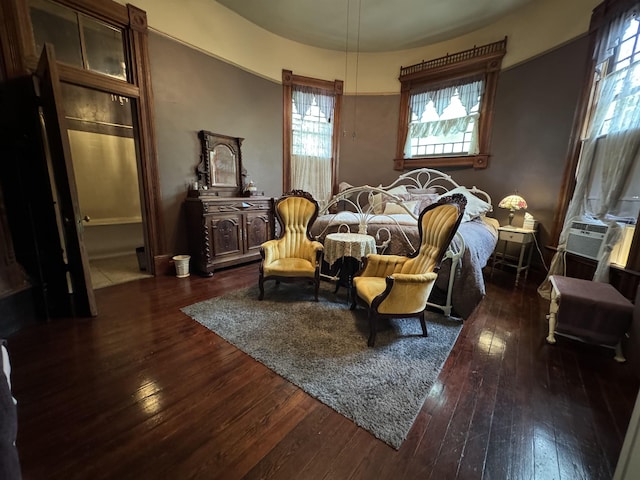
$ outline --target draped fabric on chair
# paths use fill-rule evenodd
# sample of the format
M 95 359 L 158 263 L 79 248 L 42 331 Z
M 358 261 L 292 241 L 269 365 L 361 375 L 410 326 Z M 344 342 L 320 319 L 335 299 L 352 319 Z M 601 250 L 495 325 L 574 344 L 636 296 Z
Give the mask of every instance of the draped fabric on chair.
M 370 327 L 369 346 L 375 345 L 377 318 L 410 317 L 415 316 L 420 318 L 423 334 L 427 335 L 424 313 L 428 299 L 436 279 L 438 270 L 444 254 L 459 226 L 466 206 L 466 198 L 460 194 L 444 197 L 438 202 L 428 207 L 421 213 L 418 224 L 421 241 L 420 247 L 416 253 L 408 257 L 396 255 L 383 255 L 371 254 L 366 257 L 364 269 L 354 277 L 352 291 L 353 302 L 350 308 L 355 309 L 357 302 L 363 303 L 368 309 Z
M 264 296 L 264 281 L 271 279 L 279 281 L 310 281 L 314 284 L 316 302 L 318 298 L 320 260 L 323 248 L 322 243 L 312 240 L 310 232 L 310 227 L 317 217 L 319 209 L 318 204 L 309 193 L 297 190 L 286 194 L 277 201 L 275 208 L 277 217 L 282 229 L 281 238 L 268 241 L 261 245 L 261 252 L 262 260 L 260 266 L 259 277 L 260 301 Z

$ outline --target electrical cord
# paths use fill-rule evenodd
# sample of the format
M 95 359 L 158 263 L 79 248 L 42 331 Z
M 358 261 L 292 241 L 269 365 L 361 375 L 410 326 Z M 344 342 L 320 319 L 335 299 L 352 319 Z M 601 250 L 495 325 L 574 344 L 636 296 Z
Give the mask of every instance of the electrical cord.
M 540 247 L 537 238 L 536 234 L 534 232 L 533 236 L 534 242 L 535 245 L 541 260 L 544 268 L 546 272 L 549 272 L 549 269 L 546 264 Z

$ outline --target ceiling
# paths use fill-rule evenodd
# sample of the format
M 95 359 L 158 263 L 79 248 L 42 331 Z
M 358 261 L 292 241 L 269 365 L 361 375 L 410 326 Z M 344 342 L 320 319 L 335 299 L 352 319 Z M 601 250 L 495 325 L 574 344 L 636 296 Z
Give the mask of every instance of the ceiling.
M 297 42 L 321 48 L 344 51 L 375 52 L 393 51 L 419 47 L 453 38 L 487 25 L 516 9 L 535 0 L 270 0 L 216 0 L 221 4 L 253 23 L 275 34 Z

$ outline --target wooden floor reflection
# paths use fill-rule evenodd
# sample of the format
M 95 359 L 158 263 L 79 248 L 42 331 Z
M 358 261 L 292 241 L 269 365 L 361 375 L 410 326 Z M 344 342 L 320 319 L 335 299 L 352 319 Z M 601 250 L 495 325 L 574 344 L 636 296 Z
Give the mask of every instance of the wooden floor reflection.
M 638 390 L 638 382 L 629 365 L 614 362 L 610 351 L 565 340 L 553 346 L 545 344 L 547 303 L 538 297 L 533 282 L 514 289 L 512 275 L 498 271 L 487 285 L 487 296 L 466 324 L 400 451 L 394 450 L 255 361 L 180 312 L 179 307 L 257 283 L 258 271 L 256 263 L 216 273 L 212 278 L 169 276 L 139 280 L 96 291 L 100 316 L 93 319 L 60 319 L 21 331 L 8 340 L 12 357 L 14 394 L 19 403 L 19 450 L 25 479 L 221 478 L 342 479 L 611 479 Z

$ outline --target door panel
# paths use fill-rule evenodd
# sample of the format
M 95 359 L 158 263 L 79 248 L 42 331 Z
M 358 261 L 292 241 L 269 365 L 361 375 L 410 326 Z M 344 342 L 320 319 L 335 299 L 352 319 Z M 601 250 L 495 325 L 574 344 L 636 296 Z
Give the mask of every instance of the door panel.
M 213 255 L 217 261 L 225 258 L 231 255 L 238 255 L 242 253 L 242 219 L 241 215 L 231 215 L 222 217 L 210 217 L 210 224 L 212 243 Z
M 79 207 L 75 178 L 71 157 L 66 122 L 62 105 L 62 95 L 53 47 L 49 44 L 45 44 L 38 66 L 36 74 L 39 80 L 40 97 L 50 160 L 50 170 L 53 178 L 52 187 L 55 191 L 60 221 L 61 238 L 63 242 L 68 275 L 68 284 L 76 316 L 97 316 L 97 309 L 91 281 L 89 263 L 83 238 L 83 228 L 82 217 Z
M 259 251 L 262 244 L 271 238 L 270 225 L 271 225 L 269 213 L 246 213 L 246 249 L 247 253 L 254 251 Z
M 62 88 L 64 108 L 79 205 L 84 222 L 84 243 L 90 262 L 94 267 L 94 260 L 99 261 L 104 257 L 133 256 L 137 248 L 145 247 L 142 210 L 142 198 L 140 192 L 138 169 L 139 162 L 136 145 L 137 131 L 133 118 L 134 99 L 64 82 Z M 128 273 L 138 273 L 137 268 Z M 94 287 L 98 286 L 94 277 Z

